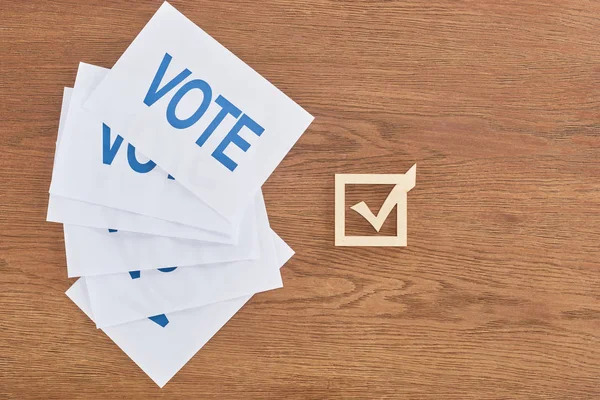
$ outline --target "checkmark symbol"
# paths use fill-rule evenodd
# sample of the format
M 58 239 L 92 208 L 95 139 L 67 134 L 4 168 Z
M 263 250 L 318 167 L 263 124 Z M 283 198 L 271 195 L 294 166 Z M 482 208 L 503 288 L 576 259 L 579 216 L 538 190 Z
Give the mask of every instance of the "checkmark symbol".
M 368 221 L 374 228 L 378 232 L 379 232 L 387 218 L 398 202 L 398 195 L 400 192 L 400 188 L 397 184 L 388 195 L 377 215 L 373 213 L 364 201 L 360 202 L 349 208 L 355 211 Z

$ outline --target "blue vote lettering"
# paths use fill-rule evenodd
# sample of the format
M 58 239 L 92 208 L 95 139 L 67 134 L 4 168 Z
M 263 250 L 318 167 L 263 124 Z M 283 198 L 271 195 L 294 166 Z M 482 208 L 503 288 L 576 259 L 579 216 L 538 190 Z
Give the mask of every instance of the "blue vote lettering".
M 169 324 L 169 321 L 166 315 L 164 314 L 161 314 L 157 315 L 149 317 L 147 318 L 164 328 L 165 327 Z
M 188 82 L 177 91 L 169 103 L 166 114 L 168 122 L 174 127 L 178 129 L 185 129 L 195 124 L 204 114 L 210 105 L 212 93 L 211 87 L 204 81 L 196 79 Z M 189 117 L 183 120 L 178 118 L 175 114 L 175 109 L 185 94 L 194 89 L 200 89 L 203 93 L 203 101 L 195 112 Z
M 135 152 L 135 148 L 132 144 L 128 144 L 127 156 L 128 162 L 131 168 L 135 171 L 141 173 L 146 173 L 151 171 L 157 166 L 154 162 L 150 160 L 145 163 L 140 163 L 137 159 Z
M 265 129 L 263 128 L 245 114 L 243 114 L 223 140 L 217 147 L 212 154 L 213 157 L 218 160 L 231 171 L 234 171 L 238 164 L 232 160 L 226 155 L 223 153 L 229 144 L 233 143 L 245 152 L 249 149 L 250 144 L 238 134 L 243 127 L 246 127 L 258 136 L 261 136 Z
M 231 115 L 237 119 L 241 113 L 241 110 L 240 110 L 225 98 L 223 96 L 219 95 L 215 101 L 215 103 L 221 107 L 221 110 L 196 141 L 196 144 L 201 147 L 215 130 L 223 121 L 227 115 Z
M 103 141 L 103 150 L 102 155 L 104 164 L 111 165 L 115 158 L 123 142 L 123 137 L 117 134 L 117 135 L 113 143 L 111 145 L 111 128 L 103 123 L 102 125 Z M 142 163 L 136 158 L 136 150 L 134 146 L 128 143 L 127 154 L 128 165 L 135 171 L 139 173 L 147 173 L 153 170 L 157 166 L 152 160 Z M 169 174 L 167 178 L 171 180 L 175 180 L 175 178 Z
M 141 277 L 141 272 L 140 270 L 137 270 L 133 271 L 129 271 L 129 273 L 132 279 L 137 279 Z M 158 271 L 166 273 L 174 271 L 178 267 L 167 267 L 163 268 L 159 268 Z
M 195 142 L 201 148 L 229 114 L 237 121 L 228 133 L 212 153 L 212 157 L 232 172 L 237 168 L 238 164 L 224 153 L 225 149 L 231 144 L 235 145 L 245 152 L 252 146 L 238 134 L 245 127 L 259 137 L 264 133 L 264 128 L 224 97 L 219 94 L 214 102 L 222 108 Z M 206 81 L 199 79 L 193 79 L 182 86 L 175 92 L 168 104 L 166 111 L 166 118 L 170 125 L 177 129 L 186 129 L 194 125 L 205 114 L 211 103 L 212 97 L 212 88 Z M 160 88 L 172 58 L 169 53 L 165 53 L 161 62 L 145 96 L 144 102 L 149 108 L 168 93 L 173 90 L 193 73 L 186 68 Z M 192 115 L 184 119 L 180 119 L 176 114 L 177 106 L 185 95 L 194 89 L 202 91 L 203 95 L 202 101 Z
M 186 68 L 159 90 L 158 88 L 173 57 L 166 53 L 165 54 L 162 61 L 144 99 L 144 103 L 148 106 L 152 106 L 153 104 L 178 85 L 190 75 L 191 75 L 191 71 Z
M 113 144 L 110 143 L 111 131 L 107 125 L 103 123 L 102 125 L 103 141 L 103 149 L 102 153 L 103 157 L 103 164 L 111 165 L 124 139 L 118 134 Z

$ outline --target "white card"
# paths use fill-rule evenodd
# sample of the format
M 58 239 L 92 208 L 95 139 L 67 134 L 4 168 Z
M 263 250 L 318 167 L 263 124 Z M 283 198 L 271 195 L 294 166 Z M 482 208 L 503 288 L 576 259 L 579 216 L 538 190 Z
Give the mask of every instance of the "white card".
M 83 106 L 94 113 L 206 203 L 230 221 L 236 221 L 244 208 L 312 121 L 313 117 L 288 97 L 170 5 L 165 2 L 132 43 Z
M 133 270 L 145 270 L 177 266 L 186 266 L 243 260 L 257 259 L 260 255 L 259 239 L 257 234 L 258 224 L 268 227 L 268 220 L 261 210 L 265 208 L 261 193 L 252 204 L 253 212 L 245 213 L 241 227 L 240 240 L 236 245 L 200 241 L 112 230 L 91 228 L 73 225 L 64 225 L 64 230 L 68 277 L 101 275 L 127 272 Z
M 106 75 L 109 70 L 87 64 L 81 63 L 79 67 L 64 129 L 57 152 L 50 192 L 51 194 L 158 218 L 230 236 L 236 235 L 236 225 L 228 221 L 200 200 L 128 143 L 108 124 L 81 108 L 82 101 Z
M 279 269 L 283 265 L 278 263 L 276 248 L 284 249 L 288 247 L 274 232 L 267 228 L 265 232 L 261 232 L 261 255 L 260 259 L 208 265 L 145 271 L 132 271 L 128 273 L 86 277 L 86 282 L 95 321 L 98 328 L 116 325 L 160 314 L 164 314 L 214 303 L 260 292 L 279 288 L 283 286 Z
M 140 320 L 102 329 L 109 337 L 122 350 L 161 388 L 218 332 L 252 296 L 246 296 L 241 298 L 205 306 L 199 308 L 181 311 L 167 316 L 168 324 L 163 327 L 149 319 Z M 81 278 L 73 284 L 66 294 L 89 318 L 93 320 L 90 306 L 86 291 L 85 278 Z
M 279 270 L 277 250 L 287 249 L 287 245 L 272 231 L 266 223 L 260 223 L 258 229 L 258 236 L 260 240 L 260 257 L 256 259 L 189 267 L 143 271 L 135 270 L 128 273 L 104 275 L 93 277 L 87 277 L 86 281 L 97 326 L 104 327 L 119 324 L 149 316 L 192 308 L 280 287 L 282 283 Z M 267 213 L 262 201 L 262 207 L 257 212 L 257 219 L 264 221 L 268 220 Z
M 160 315 L 152 319 L 145 319 L 105 328 L 103 330 L 159 387 L 163 387 L 210 339 L 252 296 L 245 296 L 239 298 L 164 315 Z M 82 278 L 73 284 L 66 294 L 90 319 L 94 319 L 91 309 L 85 283 L 86 278 Z M 288 246 L 277 254 L 281 265 L 294 254 Z
M 239 232 L 232 236 L 207 231 L 189 226 L 142 215 L 50 194 L 48 206 L 47 221 L 98 228 L 111 229 L 173 237 L 213 242 L 234 244 L 238 242 Z M 57 148 L 60 142 L 73 89 L 64 87 L 63 101 L 59 123 Z
M 205 231 L 197 228 L 129 212 L 50 194 L 48 208 L 47 221 L 59 223 L 105 229 L 111 229 L 177 238 L 219 243 L 236 244 L 239 239 L 239 233 L 234 236 L 228 236 L 214 232 Z

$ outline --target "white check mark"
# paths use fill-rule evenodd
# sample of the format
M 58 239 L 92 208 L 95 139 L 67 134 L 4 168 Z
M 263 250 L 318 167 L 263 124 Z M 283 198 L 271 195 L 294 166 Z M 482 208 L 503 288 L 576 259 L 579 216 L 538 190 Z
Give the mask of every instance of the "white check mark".
M 376 217 L 364 201 L 356 204 L 350 208 L 357 212 L 373 226 L 377 232 L 379 232 L 388 216 L 396 205 L 398 201 L 397 193 L 398 194 L 401 188 L 397 184 L 391 191 L 379 211 Z

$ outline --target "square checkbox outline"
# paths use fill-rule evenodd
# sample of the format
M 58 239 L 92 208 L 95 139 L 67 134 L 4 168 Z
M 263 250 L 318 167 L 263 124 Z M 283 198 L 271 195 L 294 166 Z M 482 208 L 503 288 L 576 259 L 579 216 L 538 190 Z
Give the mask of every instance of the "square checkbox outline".
M 405 174 L 335 174 L 335 199 L 334 203 L 335 211 L 335 246 L 347 246 L 362 247 L 367 246 L 376 247 L 400 247 L 407 246 L 407 192 L 414 187 L 416 179 L 416 164 Z M 347 236 L 345 232 L 345 218 L 346 214 L 345 199 L 345 190 L 347 184 L 386 184 L 401 185 L 402 189 L 398 192 L 396 205 L 397 215 L 397 231 L 395 236 Z

